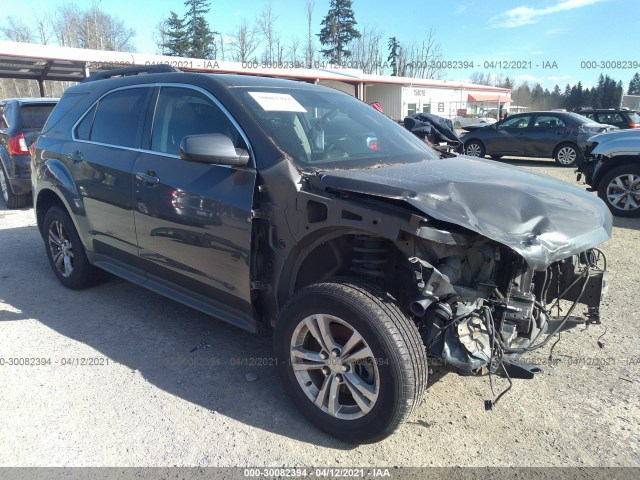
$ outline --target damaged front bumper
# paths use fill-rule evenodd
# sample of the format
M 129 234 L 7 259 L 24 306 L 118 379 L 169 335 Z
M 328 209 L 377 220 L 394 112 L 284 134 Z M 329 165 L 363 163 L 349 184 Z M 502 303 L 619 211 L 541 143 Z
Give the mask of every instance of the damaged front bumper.
M 543 271 L 533 271 L 519 255 L 499 248 L 492 248 L 486 244 L 478 249 L 482 257 L 474 260 L 475 252 L 468 252 L 465 258 L 445 257 L 436 265 L 417 257 L 408 259 L 414 268 L 418 293 L 409 308 L 417 320 L 429 355 L 439 358 L 463 373 L 470 374 L 485 371 L 501 372 L 520 378 L 531 378 L 538 369 L 519 363 L 518 359 L 524 354 L 544 347 L 552 337 L 564 330 L 580 325 L 601 323 L 600 306 L 608 288 L 609 274 L 606 270 L 606 257 L 601 250 L 591 249 L 552 264 Z M 465 264 L 480 265 L 473 272 L 473 281 L 469 282 L 469 272 L 464 272 Z M 579 304 L 585 309 L 576 315 Z

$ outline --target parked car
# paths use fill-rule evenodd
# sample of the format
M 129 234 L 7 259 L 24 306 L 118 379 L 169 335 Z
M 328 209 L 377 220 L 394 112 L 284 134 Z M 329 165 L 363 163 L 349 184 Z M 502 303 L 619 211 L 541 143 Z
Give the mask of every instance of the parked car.
M 469 132 L 461 137 L 465 146 L 465 154 L 472 156 L 483 157 L 487 155 L 496 160 L 504 156 L 535 157 L 552 158 L 561 166 L 566 167 L 573 166 L 580 159 L 587 138 L 595 134 L 610 131 L 617 128 L 596 123 L 576 113 L 551 111 L 517 113 L 491 125 L 465 127 Z
M 640 217 L 640 130 L 632 129 L 613 132 L 594 136 L 588 139 L 586 150 L 585 161 L 578 164 L 578 180 L 584 179 L 591 189 L 596 191 L 614 215 L 624 217 Z
M 95 283 L 100 268 L 247 330 L 273 333 L 276 364 L 288 393 L 306 417 L 320 429 L 350 442 L 374 441 L 392 433 L 419 403 L 427 384 L 427 352 L 467 374 L 491 368 L 494 373 L 530 379 L 539 368 L 517 362 L 520 356 L 545 345 L 557 332 L 578 324 L 571 308 L 560 319 L 547 308 L 557 297 L 589 307 L 584 322 L 599 323 L 599 307 L 607 275 L 598 265 L 599 245 L 611 236 L 611 215 L 600 199 L 575 186 L 513 167 L 461 156 L 443 159 L 415 136 L 363 102 L 330 88 L 278 79 L 239 75 L 184 73 L 162 68 L 103 71 L 66 91 L 34 146 L 32 175 L 37 223 L 53 273 L 64 286 L 79 290 Z
M 574 110 L 574 112 L 578 113 L 598 123 L 612 125 L 617 127 L 620 129 L 627 129 L 640 128 L 640 115 L 635 111 L 625 108 L 607 109 L 579 108 Z
M 58 100 L 49 98 L 22 98 L 20 99 L 7 99 L 0 102 L 0 189 L 7 208 L 20 208 L 26 206 L 31 200 L 31 189 L 29 148 L 39 133 Z
M 478 114 L 470 114 L 468 115 L 460 116 L 456 116 L 453 121 L 454 128 L 459 129 L 471 125 L 478 125 L 491 124 L 496 123 L 496 119 L 482 115 Z

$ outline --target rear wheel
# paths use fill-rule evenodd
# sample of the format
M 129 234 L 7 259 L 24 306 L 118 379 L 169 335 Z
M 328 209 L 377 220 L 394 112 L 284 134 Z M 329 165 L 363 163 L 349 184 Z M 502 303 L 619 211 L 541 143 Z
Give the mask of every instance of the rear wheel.
M 561 144 L 557 149 L 554 155 L 554 161 L 561 166 L 566 167 L 570 167 L 575 165 L 577 160 L 579 156 L 579 152 L 578 148 L 574 145 L 570 144 Z
M 311 285 L 298 292 L 287 305 L 276 328 L 274 339 L 280 373 L 286 388 L 301 411 L 314 425 L 335 437 L 350 442 L 367 442 L 379 440 L 389 435 L 405 421 L 419 401 L 426 387 L 427 373 L 426 353 L 416 326 L 399 308 L 388 294 L 371 285 L 352 279 L 337 279 L 330 282 Z
M 602 200 L 606 203 L 613 215 L 624 217 L 636 217 L 640 216 L 640 165 L 623 165 L 612 170 L 604 176 L 600 182 L 598 190 L 598 194 Z
M 7 208 L 12 209 L 20 208 L 24 207 L 28 205 L 30 199 L 29 195 L 18 195 L 14 194 L 9 183 L 7 178 L 4 173 L 3 167 L 0 165 L 0 189 L 2 196 Z
M 44 238 L 49 262 L 58 280 L 66 287 L 72 289 L 82 289 L 92 285 L 99 279 L 99 271 L 89 263 L 82 243 L 71 219 L 63 208 L 54 206 L 47 211 L 43 225 Z
M 465 155 L 483 158 L 486 152 L 483 144 L 477 141 L 473 140 L 465 144 Z

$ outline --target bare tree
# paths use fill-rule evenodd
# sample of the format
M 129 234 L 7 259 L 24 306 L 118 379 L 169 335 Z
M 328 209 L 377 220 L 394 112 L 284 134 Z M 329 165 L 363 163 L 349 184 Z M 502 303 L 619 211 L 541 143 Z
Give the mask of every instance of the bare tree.
M 403 65 L 403 76 L 421 78 L 440 78 L 443 73 L 443 69 L 439 66 L 438 61 L 442 59 L 441 45 L 437 42 L 436 31 L 432 26 L 428 31 L 426 39 L 419 43 L 414 43 L 409 47 L 402 50 L 406 50 L 406 61 Z
M 383 34 L 376 29 L 368 26 L 364 26 L 360 37 L 353 40 L 349 48 L 351 51 L 351 58 L 349 62 L 353 67 L 363 70 L 366 74 L 382 74 L 383 64 L 382 44 Z
M 79 33 L 82 15 L 81 11 L 77 5 L 70 3 L 68 4 L 62 4 L 58 6 L 52 20 L 52 27 L 57 43 L 62 46 L 67 47 L 80 47 Z
M 308 68 L 312 68 L 314 60 L 315 52 L 315 45 L 313 31 L 313 14 L 315 7 L 315 0 L 307 0 L 305 7 L 305 15 L 307 22 L 307 37 L 305 57 L 306 63 Z
M 34 38 L 29 25 L 18 19 L 12 16 L 8 16 L 6 24 L 1 26 L 0 30 L 2 33 L 8 40 L 16 42 L 33 42 Z
M 161 55 L 165 55 L 166 53 L 167 38 L 168 24 L 168 19 L 164 14 L 162 18 L 156 25 L 154 32 L 152 35 L 153 40 L 156 45 L 157 49 L 157 53 Z
M 134 30 L 126 27 L 123 21 L 106 13 L 99 8 L 97 4 L 95 4 L 82 14 L 79 35 L 79 41 L 81 48 L 118 51 L 131 51 L 133 48 L 132 40 L 135 34 Z
M 41 44 L 45 45 L 49 43 L 53 35 L 51 31 L 51 22 L 49 16 L 47 12 L 39 13 L 35 9 L 32 13 L 31 17 L 35 26 L 35 33 L 36 41 Z
M 220 54 L 219 59 L 224 61 L 226 59 L 225 56 L 225 39 L 222 33 L 218 33 L 218 45 L 215 50 L 220 52 Z
M 301 44 L 300 38 L 296 36 L 291 38 L 290 43 L 288 47 L 288 55 L 289 61 L 295 64 L 299 62 L 299 52 Z
M 238 62 L 247 62 L 257 49 L 259 45 L 258 33 L 255 26 L 249 24 L 249 22 L 244 18 L 235 31 L 230 34 L 229 46 L 233 52 L 232 59 Z
M 275 48 L 276 40 L 275 23 L 277 19 L 273 12 L 272 0 L 267 0 L 262 10 L 256 20 L 257 29 L 260 35 L 266 42 L 266 49 L 263 58 L 269 63 L 273 62 L 276 55 Z

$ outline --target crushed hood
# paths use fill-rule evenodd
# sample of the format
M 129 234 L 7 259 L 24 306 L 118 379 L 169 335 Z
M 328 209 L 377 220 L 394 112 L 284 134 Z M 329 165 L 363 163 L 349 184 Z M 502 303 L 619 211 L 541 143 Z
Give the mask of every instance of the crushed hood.
M 517 167 L 465 156 L 364 169 L 321 171 L 321 182 L 325 187 L 386 198 L 403 200 L 431 218 L 461 226 L 509 247 L 520 254 L 533 269 L 542 270 L 552 263 L 600 244 L 610 238 L 613 218 L 604 203 L 594 195 L 561 181 Z

